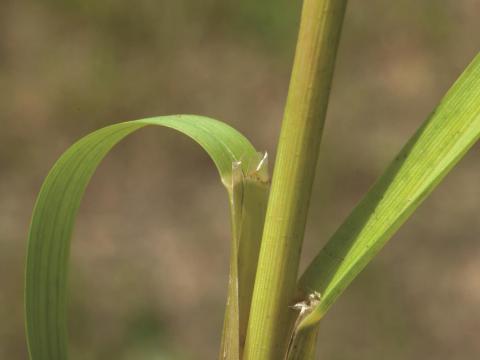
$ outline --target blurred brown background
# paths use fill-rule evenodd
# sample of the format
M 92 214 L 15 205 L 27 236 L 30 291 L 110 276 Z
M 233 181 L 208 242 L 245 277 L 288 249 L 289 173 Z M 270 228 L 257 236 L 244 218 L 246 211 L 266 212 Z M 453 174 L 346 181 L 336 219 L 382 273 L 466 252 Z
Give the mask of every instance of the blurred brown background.
M 23 267 L 28 223 L 36 193 L 53 162 L 74 140 L 106 124 L 148 116 L 177 113 L 197 113 L 225 120 L 248 136 L 259 149 L 268 150 L 273 161 L 292 60 L 301 0 L 170 0 L 22 0 L 1 0 L 0 11 L 0 359 L 26 359 L 22 307 Z M 167 130 L 149 128 L 132 136 L 110 154 L 95 176 L 80 211 L 72 248 L 70 320 L 72 360 L 112 359 L 216 359 L 227 284 L 229 219 L 225 193 L 209 160 L 193 143 Z M 479 0 L 351 0 L 346 17 L 307 233 L 304 264 L 314 255 L 430 111 L 478 50 L 480 43 Z M 331 310 L 321 327 L 319 359 L 475 359 L 480 353 L 480 218 L 480 149 L 477 145 Z

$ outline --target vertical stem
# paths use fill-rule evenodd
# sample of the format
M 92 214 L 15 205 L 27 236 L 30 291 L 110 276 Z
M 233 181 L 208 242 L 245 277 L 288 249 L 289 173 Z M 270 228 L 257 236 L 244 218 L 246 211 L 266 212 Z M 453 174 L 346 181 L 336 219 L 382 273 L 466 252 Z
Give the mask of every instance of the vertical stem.
M 315 357 L 317 341 L 317 337 L 319 330 L 319 326 L 314 326 L 314 327 L 306 329 L 302 331 L 292 340 L 291 347 L 287 356 L 286 360 L 313 360 Z
M 294 302 L 299 260 L 315 169 L 330 89 L 336 53 L 346 6 L 346 0 L 304 0 L 299 35 L 287 101 L 282 126 L 262 242 L 247 335 L 244 359 L 253 360 L 275 360 L 284 359 L 286 351 L 293 312 L 289 307 Z

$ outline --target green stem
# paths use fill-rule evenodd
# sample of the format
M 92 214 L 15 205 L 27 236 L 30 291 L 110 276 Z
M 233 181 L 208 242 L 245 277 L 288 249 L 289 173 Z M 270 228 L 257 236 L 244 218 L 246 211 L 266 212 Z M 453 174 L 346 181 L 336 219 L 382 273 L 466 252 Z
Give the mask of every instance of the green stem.
M 276 163 L 268 206 L 253 297 L 244 356 L 247 360 L 276 360 L 284 358 L 289 340 L 292 318 L 295 312 L 289 308 L 294 302 L 299 260 L 309 203 L 328 100 L 338 44 L 346 6 L 346 0 L 304 0 L 298 42 L 278 148 Z
M 319 330 L 319 326 L 315 326 L 301 331 L 293 338 L 287 356 L 287 360 L 312 360 L 315 358 L 317 339 L 318 332 Z

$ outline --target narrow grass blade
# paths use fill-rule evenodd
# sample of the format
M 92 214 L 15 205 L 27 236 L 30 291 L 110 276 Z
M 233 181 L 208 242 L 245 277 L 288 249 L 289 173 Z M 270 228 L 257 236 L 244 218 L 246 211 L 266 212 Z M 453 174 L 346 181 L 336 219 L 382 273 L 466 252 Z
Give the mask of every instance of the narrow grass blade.
M 321 299 L 318 305 L 300 324 L 301 329 L 316 324 L 349 284 L 368 263 L 459 160 L 480 137 L 480 54 L 478 54 L 448 92 L 438 106 L 392 162 L 385 172 L 337 231 L 309 266 L 299 281 L 299 287 L 303 297 L 316 290 L 321 293 Z
M 234 212 L 233 199 L 238 196 L 233 189 L 232 164 L 237 164 L 237 171 L 248 175 L 252 166 L 257 166 L 258 154 L 248 140 L 234 129 L 218 121 L 204 117 L 189 115 L 177 115 L 138 120 L 113 125 L 99 130 L 81 139 L 66 151 L 56 163 L 45 180 L 38 196 L 33 213 L 29 236 L 26 269 L 25 303 L 27 340 L 31 360 L 63 360 L 68 359 L 66 310 L 68 265 L 70 242 L 76 214 L 86 187 L 97 166 L 112 147 L 129 134 L 148 125 L 157 125 L 172 128 L 190 137 L 203 147 L 215 163 L 223 183 L 228 191 L 232 210 Z M 242 216 L 232 213 L 233 229 L 241 226 L 236 220 Z M 234 245 L 232 252 L 237 252 L 238 245 Z M 237 189 L 245 191 L 242 184 Z M 231 325 L 239 327 L 238 323 Z M 238 311 L 238 307 L 231 312 Z

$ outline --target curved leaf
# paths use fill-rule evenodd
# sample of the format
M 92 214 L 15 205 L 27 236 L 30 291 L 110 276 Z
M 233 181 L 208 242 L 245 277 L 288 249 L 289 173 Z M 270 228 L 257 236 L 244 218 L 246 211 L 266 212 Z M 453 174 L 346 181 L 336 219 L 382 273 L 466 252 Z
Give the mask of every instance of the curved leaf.
M 56 163 L 44 181 L 36 202 L 30 228 L 26 268 L 25 306 L 27 338 L 31 360 L 64 360 L 68 358 L 67 343 L 66 303 L 67 299 L 67 280 L 70 240 L 77 211 L 87 184 L 100 162 L 114 145 L 132 132 L 149 125 L 158 125 L 174 129 L 190 137 L 203 147 L 215 163 L 223 183 L 228 190 L 232 214 L 233 240 L 231 274 L 235 281 L 229 281 L 237 284 L 239 230 L 242 226 L 242 202 L 234 205 L 234 199 L 249 199 L 250 191 L 244 191 L 243 183 L 248 179 L 255 184 L 259 184 L 261 196 L 258 201 L 262 202 L 266 192 L 264 168 L 256 172 L 259 158 L 257 152 L 246 138 L 228 125 L 209 118 L 191 115 L 176 115 L 151 118 L 115 124 L 96 131 L 78 141 L 65 152 Z M 261 234 L 261 226 L 257 226 L 248 234 L 252 241 L 259 241 Z M 238 287 L 229 287 L 229 294 L 238 299 Z M 232 174 L 232 163 L 240 175 L 235 182 Z M 238 319 L 231 326 L 238 336 Z M 238 317 L 238 303 L 230 311 Z M 239 342 L 238 337 L 232 341 Z

